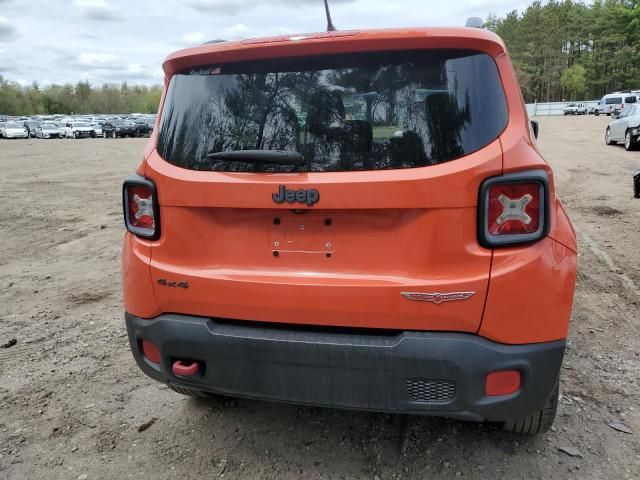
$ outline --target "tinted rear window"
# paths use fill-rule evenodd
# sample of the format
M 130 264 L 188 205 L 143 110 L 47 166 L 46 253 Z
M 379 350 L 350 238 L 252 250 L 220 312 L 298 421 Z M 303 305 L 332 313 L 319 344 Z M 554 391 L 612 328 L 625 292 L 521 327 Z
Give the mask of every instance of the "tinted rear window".
M 420 167 L 454 160 L 486 146 L 498 137 L 507 124 L 507 107 L 496 65 L 490 56 L 483 53 L 463 51 L 417 50 L 410 51 L 323 56 L 204 66 L 176 74 L 172 77 L 165 102 L 157 145 L 160 155 L 171 163 L 184 168 L 199 170 L 254 172 L 341 171 L 372 170 Z M 277 150 L 296 151 L 304 156 L 304 166 L 254 164 L 245 162 L 207 159 L 207 153 L 236 150 Z

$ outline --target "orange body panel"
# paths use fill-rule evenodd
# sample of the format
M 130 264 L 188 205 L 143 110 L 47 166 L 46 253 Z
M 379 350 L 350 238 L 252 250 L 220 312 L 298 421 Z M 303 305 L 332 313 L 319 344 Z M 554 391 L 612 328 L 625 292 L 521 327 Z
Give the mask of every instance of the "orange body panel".
M 124 294 L 124 306 L 126 311 L 132 312 L 144 318 L 151 318 L 161 313 L 157 306 L 156 300 L 151 281 L 149 269 L 151 249 L 148 244 L 128 232 L 124 238 L 123 242 L 122 263 L 122 279 Z
M 479 335 L 501 343 L 518 344 L 544 342 L 566 338 L 571 310 L 575 283 L 576 261 L 576 254 L 563 245 L 551 239 L 547 238 L 533 245 L 516 248 L 495 249 L 486 307 Z
M 472 332 L 502 343 L 529 343 L 566 338 L 576 270 L 576 237 L 556 195 L 551 170 L 535 147 L 520 91 L 502 41 L 492 33 L 479 29 L 439 29 L 435 28 L 316 34 L 295 41 L 285 37 L 208 45 L 178 52 L 168 58 L 164 65 L 167 82 L 176 71 L 200 65 L 288 56 L 307 56 L 331 53 L 432 48 L 469 49 L 489 53 L 496 62 L 507 102 L 509 122 L 497 140 L 462 159 L 426 167 L 397 170 L 279 174 L 192 171 L 169 164 L 155 151 L 156 133 L 151 138 L 141 170 L 157 185 L 162 231 L 172 233 L 152 242 L 126 234 L 123 255 L 125 309 L 137 317 L 150 318 L 165 312 L 259 321 L 372 328 Z M 550 176 L 550 234 L 536 244 L 491 250 L 480 246 L 477 237 L 478 192 L 483 180 L 504 173 L 543 168 Z M 290 206 L 274 204 L 270 196 L 284 183 L 290 188 L 317 188 L 323 194 L 316 206 L 293 212 Z M 408 300 L 401 292 L 474 292 L 469 299 L 438 304 Z M 158 280 L 188 282 L 189 289 L 168 288 Z M 277 241 L 280 256 L 272 255 Z

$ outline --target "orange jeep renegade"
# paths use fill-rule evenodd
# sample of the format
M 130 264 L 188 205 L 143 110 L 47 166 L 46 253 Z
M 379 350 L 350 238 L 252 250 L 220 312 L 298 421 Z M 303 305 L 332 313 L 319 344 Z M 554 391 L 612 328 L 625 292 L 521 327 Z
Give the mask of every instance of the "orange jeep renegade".
M 165 85 L 158 123 L 136 174 L 125 181 L 123 191 L 126 228 L 122 257 L 126 323 L 133 355 L 142 371 L 180 393 L 199 396 L 214 394 L 313 405 L 444 416 L 476 421 L 502 422 L 508 431 L 533 433 L 547 430 L 553 422 L 558 401 L 558 380 L 566 342 L 576 274 L 576 237 L 556 192 L 551 170 L 536 148 L 537 123 L 530 123 L 505 45 L 497 35 L 479 28 L 427 28 L 360 31 L 341 31 L 210 44 L 173 53 L 164 63 Z

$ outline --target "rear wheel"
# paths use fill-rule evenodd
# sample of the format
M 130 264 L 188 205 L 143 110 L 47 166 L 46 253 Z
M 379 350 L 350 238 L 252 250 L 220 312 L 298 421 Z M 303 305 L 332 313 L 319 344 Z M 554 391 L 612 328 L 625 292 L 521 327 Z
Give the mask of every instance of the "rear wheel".
M 599 116 L 600 114 L 598 110 L 595 110 L 594 113 L 595 116 Z
M 633 136 L 631 135 L 631 131 L 627 130 L 626 134 L 625 135 L 625 142 L 624 144 L 625 150 L 630 151 L 636 150 L 637 146 L 637 139 Z
M 503 430 L 514 433 L 535 434 L 547 432 L 552 426 L 556 416 L 558 403 L 559 391 L 559 386 L 557 384 L 548 400 L 545 403 L 542 409 L 530 415 L 512 422 L 505 422 L 503 425 Z
M 73 133 L 73 135 L 74 139 L 78 139 L 79 137 L 79 135 L 77 131 Z
M 615 145 L 616 143 L 615 141 L 611 140 L 611 134 L 610 129 L 608 126 L 605 133 L 605 144 L 608 145 Z

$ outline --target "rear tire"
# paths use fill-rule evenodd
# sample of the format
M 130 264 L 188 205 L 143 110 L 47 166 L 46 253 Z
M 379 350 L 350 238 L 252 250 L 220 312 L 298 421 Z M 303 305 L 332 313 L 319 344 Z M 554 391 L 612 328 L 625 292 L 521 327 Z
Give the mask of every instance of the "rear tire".
M 595 116 L 599 116 L 600 114 L 598 110 L 595 110 L 594 113 Z
M 608 145 L 615 145 L 616 143 L 615 141 L 611 140 L 611 136 L 610 129 L 611 128 L 607 127 L 605 135 L 605 144 Z
M 550 429 L 554 422 L 556 416 L 558 403 L 559 391 L 559 386 L 557 383 L 552 393 L 545 403 L 542 409 L 535 413 L 518 420 L 510 422 L 503 423 L 503 430 L 513 433 L 532 434 L 545 433 Z
M 224 397 L 220 395 L 213 394 L 200 390 L 168 384 L 168 387 L 175 392 L 183 395 L 197 398 L 206 399 L 223 399 Z
M 174 386 L 176 385 L 168 384 L 169 388 L 175 392 L 183 395 L 188 396 L 199 398 L 208 398 L 208 396 L 205 392 L 198 390 L 188 388 L 184 387 Z
M 625 141 L 624 146 L 625 150 L 629 151 L 633 151 L 637 149 L 637 139 L 632 136 L 630 131 L 628 129 L 625 135 Z

